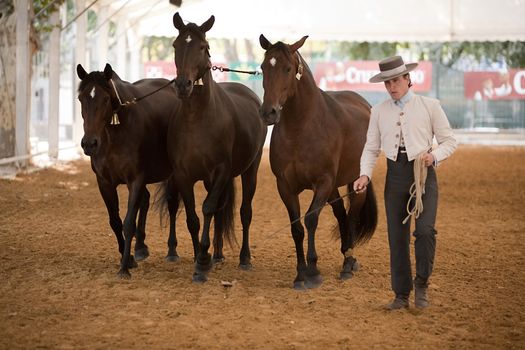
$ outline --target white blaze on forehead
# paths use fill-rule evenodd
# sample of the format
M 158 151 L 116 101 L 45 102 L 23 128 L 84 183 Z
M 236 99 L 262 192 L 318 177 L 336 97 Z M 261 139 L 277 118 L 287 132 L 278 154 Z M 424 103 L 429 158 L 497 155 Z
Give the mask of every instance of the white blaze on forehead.
M 272 57 L 269 62 L 272 67 L 273 67 L 275 66 L 277 61 L 275 57 Z
M 192 40 L 192 39 L 190 35 L 188 34 L 187 38 L 184 40 L 189 44 Z
M 93 99 L 95 95 L 95 87 L 93 87 L 90 93 L 90 95 Z

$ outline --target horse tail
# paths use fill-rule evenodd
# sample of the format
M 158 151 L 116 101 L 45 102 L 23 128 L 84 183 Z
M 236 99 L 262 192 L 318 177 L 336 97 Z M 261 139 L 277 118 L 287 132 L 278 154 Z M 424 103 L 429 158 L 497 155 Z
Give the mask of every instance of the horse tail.
M 166 222 L 170 219 L 169 210 L 169 200 L 173 197 L 170 197 L 174 195 L 172 191 L 169 190 L 170 186 L 168 181 L 164 181 L 158 185 L 154 196 L 153 207 L 155 210 L 159 212 L 160 217 L 160 221 L 161 227 L 167 227 Z M 180 204 L 181 198 L 177 191 L 175 195 L 176 197 L 175 199 L 177 204 Z M 181 211 L 183 206 L 178 205 L 178 210 L 177 215 Z
M 353 232 L 352 242 L 356 245 L 362 244 L 370 240 L 374 233 L 378 222 L 378 217 L 377 202 L 372 183 L 370 183 L 366 191 L 366 195 L 364 203 L 359 213 L 359 218 L 355 225 L 355 229 Z M 348 210 L 347 220 L 351 220 L 350 213 L 351 204 Z M 349 192 L 352 191 L 352 186 L 348 185 Z M 348 226 L 352 226 L 349 221 Z
M 237 244 L 236 238 L 234 232 L 234 222 L 235 200 L 235 190 L 234 179 L 232 176 L 227 183 L 219 199 L 219 207 L 216 213 L 214 222 L 216 235 L 223 236 L 231 247 Z

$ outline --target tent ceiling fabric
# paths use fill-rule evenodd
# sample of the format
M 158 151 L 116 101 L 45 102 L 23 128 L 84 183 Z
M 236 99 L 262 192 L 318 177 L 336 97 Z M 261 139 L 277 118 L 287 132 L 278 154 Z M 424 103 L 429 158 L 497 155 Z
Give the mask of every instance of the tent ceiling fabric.
M 119 0 L 106 2 L 110 7 L 110 14 L 119 9 L 115 16 L 124 16 L 139 35 L 148 36 L 152 35 L 174 37 L 177 33 L 172 23 L 172 15 L 178 11 L 184 20 L 201 24 L 213 14 L 216 19 L 214 27 L 208 32 L 208 37 L 219 38 L 240 38 L 257 39 L 262 32 L 270 41 L 284 40 L 294 41 L 305 35 L 309 35 L 314 40 L 361 41 L 400 41 L 417 42 L 432 41 L 436 42 L 449 41 L 496 41 L 500 40 L 525 41 L 525 0 L 362 0 L 266 0 L 262 1 L 250 0 L 183 0 L 180 8 L 170 5 L 168 0 Z

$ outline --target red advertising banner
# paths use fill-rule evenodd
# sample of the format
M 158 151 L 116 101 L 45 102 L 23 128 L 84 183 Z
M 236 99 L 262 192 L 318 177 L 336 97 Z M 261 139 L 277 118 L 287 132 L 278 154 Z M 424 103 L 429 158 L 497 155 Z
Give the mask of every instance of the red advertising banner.
M 464 94 L 466 99 L 487 100 L 502 100 L 525 99 L 525 70 L 511 70 L 503 72 L 464 72 Z
M 176 77 L 176 67 L 173 61 L 148 61 L 144 63 L 145 77 L 148 78 L 163 78 L 171 80 Z M 227 73 L 216 70 L 212 71 L 213 77 L 216 82 L 223 82 L 228 80 Z M 214 65 L 220 66 L 224 66 L 224 62 L 213 62 Z
M 380 71 L 378 67 L 379 61 L 349 61 L 347 62 L 328 62 L 316 64 L 314 73 L 314 77 L 319 87 L 324 90 L 342 90 L 365 91 L 378 91 L 385 92 L 384 84 L 376 83 L 369 83 L 369 79 Z M 412 91 L 425 92 L 430 90 L 432 85 L 432 63 L 429 61 L 420 61 L 417 68 L 410 72 L 411 80 L 413 84 Z

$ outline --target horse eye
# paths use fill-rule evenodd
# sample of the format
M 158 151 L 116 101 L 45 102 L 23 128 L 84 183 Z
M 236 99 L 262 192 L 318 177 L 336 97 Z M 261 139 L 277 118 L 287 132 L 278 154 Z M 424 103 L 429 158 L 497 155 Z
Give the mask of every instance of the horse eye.
M 286 70 L 287 74 L 288 73 L 291 71 L 291 67 L 287 67 Z
M 201 51 L 203 51 L 207 48 L 205 47 L 207 46 L 203 45 L 200 47 Z

